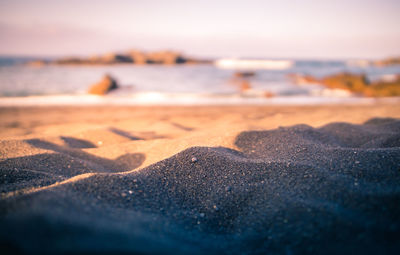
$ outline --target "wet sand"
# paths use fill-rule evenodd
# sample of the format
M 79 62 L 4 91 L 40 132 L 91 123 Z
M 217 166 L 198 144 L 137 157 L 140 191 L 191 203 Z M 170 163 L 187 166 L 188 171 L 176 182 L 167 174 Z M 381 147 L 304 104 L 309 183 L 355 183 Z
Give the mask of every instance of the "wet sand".
M 0 107 L 0 193 L 0 244 L 4 253 L 15 254 L 107 253 L 154 254 L 300 254 L 304 253 L 331 254 L 399 254 L 400 248 L 400 105 L 395 103 L 382 103 L 373 105 L 271 106 L 126 107 L 122 106 L 71 107 Z

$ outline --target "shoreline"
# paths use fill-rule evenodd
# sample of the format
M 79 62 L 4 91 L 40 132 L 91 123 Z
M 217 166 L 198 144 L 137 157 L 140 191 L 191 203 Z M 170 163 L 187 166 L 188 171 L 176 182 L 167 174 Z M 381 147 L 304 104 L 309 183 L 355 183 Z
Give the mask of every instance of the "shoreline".
M 126 96 L 118 95 L 114 95 L 100 96 L 84 94 L 71 95 L 67 94 L 63 95 L 46 95 L 32 96 L 10 97 L 0 97 L 0 107 L 35 106 L 86 106 L 118 105 L 123 106 L 155 106 L 159 105 L 170 106 L 189 106 L 193 105 L 204 106 L 210 105 L 219 106 L 228 105 L 232 106 L 237 105 L 294 105 L 330 105 L 351 104 L 355 105 L 360 104 L 368 104 L 372 105 L 377 103 L 400 104 L 400 97 L 373 98 L 371 97 L 337 97 L 307 96 L 280 96 L 268 98 L 262 97 L 245 96 L 238 94 L 216 95 L 189 93 L 169 93 L 147 92 L 140 92 L 135 94 Z

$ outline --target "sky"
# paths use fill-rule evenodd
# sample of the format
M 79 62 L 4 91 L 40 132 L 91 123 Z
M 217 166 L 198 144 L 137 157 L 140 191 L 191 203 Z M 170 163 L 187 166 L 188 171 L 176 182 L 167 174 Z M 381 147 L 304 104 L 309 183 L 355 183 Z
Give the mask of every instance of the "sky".
M 400 0 L 249 0 L 245 1 L 225 0 L 204 1 L 184 0 L 114 0 L 110 1 L 100 0 L 0 0 L 0 54 L 11 56 L 60 56 L 73 55 L 80 56 L 122 51 L 130 49 L 151 50 L 171 49 L 180 51 L 191 56 L 216 57 L 308 58 L 329 59 L 354 58 L 382 58 L 392 56 L 400 56 Z

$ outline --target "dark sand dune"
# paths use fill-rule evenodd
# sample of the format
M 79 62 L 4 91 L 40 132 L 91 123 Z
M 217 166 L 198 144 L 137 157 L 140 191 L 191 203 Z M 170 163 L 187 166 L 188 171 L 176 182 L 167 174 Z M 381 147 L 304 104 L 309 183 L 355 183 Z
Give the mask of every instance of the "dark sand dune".
M 25 253 L 39 254 L 86 253 L 181 254 L 400 254 L 400 120 L 390 119 L 373 119 L 362 125 L 335 123 L 318 128 L 302 125 L 267 131 L 250 131 L 241 133 L 235 140 L 238 151 L 226 148 L 192 147 L 164 160 L 136 172 L 122 174 L 98 173 L 90 177 L 28 194 L 10 197 L 0 201 L 0 237 L 2 249 L 10 254 Z M 75 152 L 71 157 L 91 157 Z M 60 153 L 67 150 L 53 147 Z M 102 160 L 94 158 L 95 162 L 101 164 Z M 40 142 L 36 145 L 48 146 Z
M 84 146 L 92 144 L 84 140 L 62 137 L 63 141 L 68 141 L 66 146 L 62 146 L 38 139 L 27 140 L 26 142 L 38 148 L 45 149 L 54 153 L 45 153 L 7 159 L 0 161 L 0 169 L 1 173 L 0 178 L 1 185 L 0 192 L 9 192 L 23 189 L 40 187 L 53 184 L 81 174 L 90 173 L 100 173 L 104 172 L 108 173 L 129 171 L 138 167 L 142 164 L 145 159 L 144 155 L 140 153 L 125 154 L 113 160 L 96 156 L 75 148 L 78 146 Z M 71 144 L 75 144 L 71 149 Z

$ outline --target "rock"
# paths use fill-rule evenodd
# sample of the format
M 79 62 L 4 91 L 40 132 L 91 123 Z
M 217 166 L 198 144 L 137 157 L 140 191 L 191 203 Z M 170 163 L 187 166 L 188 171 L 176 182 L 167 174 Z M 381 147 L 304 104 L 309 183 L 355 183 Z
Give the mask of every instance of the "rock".
M 369 84 L 365 74 L 338 73 L 334 75 L 328 76 L 322 79 L 321 83 L 329 88 L 336 89 L 342 89 L 352 91 L 350 92 L 362 93 Z
M 389 81 L 376 81 L 371 83 L 367 80 L 365 74 L 360 74 L 343 73 L 327 77 L 321 80 L 321 83 L 330 88 L 335 88 L 344 89 L 353 92 L 361 94 L 365 96 L 374 97 L 381 97 L 400 96 L 400 76 Z
M 245 80 L 241 82 L 240 86 L 240 90 L 241 92 L 245 92 L 251 90 L 252 88 L 251 83 Z
M 133 61 L 131 57 L 132 56 L 117 54 L 113 53 L 109 53 L 104 55 L 100 58 L 100 62 L 104 64 L 108 64 L 125 63 L 132 63 Z
M 146 54 L 140 51 L 134 50 L 132 50 L 128 52 L 128 54 L 131 58 L 133 63 L 136 64 L 140 65 L 147 64 L 147 58 Z
M 159 51 L 147 53 L 135 50 L 131 50 L 126 54 L 131 57 L 133 63 L 138 64 L 163 64 L 167 65 L 182 64 L 187 62 L 187 59 L 180 54 L 181 53 L 170 51 Z
M 29 65 L 27 66 L 36 67 L 41 67 L 49 63 L 46 62 L 48 61 L 41 60 L 37 60 L 35 61 L 31 61 L 25 64 Z
M 69 57 L 65 58 L 62 58 L 54 61 L 54 64 L 63 65 L 70 65 L 83 64 L 87 64 L 87 62 L 83 59 L 78 58 L 74 57 Z
M 382 60 L 376 61 L 373 63 L 377 66 L 387 66 L 396 65 L 400 65 L 400 57 L 394 57 L 390 58 L 387 58 Z
M 367 88 L 364 94 L 367 96 L 380 97 L 400 96 L 400 75 L 398 75 L 392 80 L 387 81 L 383 80 L 379 80 L 371 84 L 371 86 Z
M 95 84 L 90 87 L 88 93 L 91 94 L 100 95 L 104 95 L 110 92 L 110 91 L 118 88 L 117 82 L 110 76 L 109 75 L 105 75 L 101 81 Z
M 309 76 L 303 76 L 307 78 L 307 83 L 318 83 L 332 89 L 340 89 L 366 96 L 371 97 L 381 97 L 400 96 L 400 75 L 391 76 L 390 79 L 385 79 L 372 82 L 369 82 L 364 74 L 339 73 L 337 74 L 331 75 L 321 79 L 317 79 L 313 77 Z
M 167 51 L 157 51 L 159 52 L 155 52 L 148 54 L 149 59 L 153 61 L 154 63 L 161 64 L 171 65 L 176 64 L 181 64 L 186 62 L 186 60 L 181 54 L 177 52 Z
M 238 72 L 240 71 L 236 72 L 235 71 L 234 76 L 238 78 L 243 78 L 252 77 L 256 75 L 256 73 L 254 72 Z
M 213 62 L 209 60 L 193 59 L 183 56 L 181 53 L 173 51 L 166 51 L 144 52 L 136 50 L 132 50 L 124 53 L 107 53 L 109 54 L 91 56 L 84 58 L 71 57 L 58 59 L 49 63 L 61 65 L 104 65 L 125 63 L 142 64 L 162 64 L 166 65 L 187 64 L 210 64 Z
M 117 54 L 113 53 L 109 53 L 104 55 L 98 56 L 99 55 L 90 56 L 90 57 L 86 59 L 82 59 L 82 64 L 89 64 L 93 65 L 106 64 L 112 64 L 129 63 L 133 63 L 133 62 L 132 58 L 128 55 Z
M 191 160 L 192 163 L 195 163 L 199 160 L 195 157 L 192 157 Z
M 265 91 L 264 93 L 264 97 L 266 98 L 270 98 L 275 97 L 275 94 L 269 91 Z

